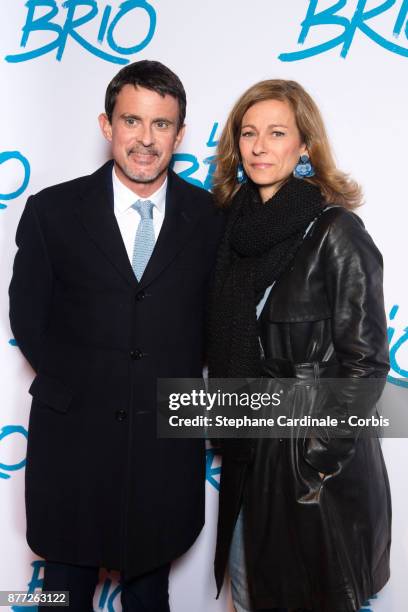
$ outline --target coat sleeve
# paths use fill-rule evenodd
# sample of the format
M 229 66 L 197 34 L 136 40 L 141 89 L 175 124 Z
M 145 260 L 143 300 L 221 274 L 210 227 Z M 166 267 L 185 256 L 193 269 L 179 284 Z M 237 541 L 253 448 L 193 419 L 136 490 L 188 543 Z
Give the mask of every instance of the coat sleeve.
M 332 224 L 326 240 L 325 267 L 325 279 L 328 298 L 332 314 L 332 335 L 336 358 L 340 365 L 340 377 L 385 377 L 389 369 L 389 358 L 386 317 L 384 308 L 383 285 L 383 265 L 382 256 L 359 218 L 355 214 L 345 213 Z
M 332 414 L 341 412 L 346 417 L 352 414 L 363 417 L 372 415 L 384 385 L 389 367 L 389 357 L 386 320 L 383 295 L 383 273 L 382 256 L 361 221 L 356 215 L 342 211 L 330 226 L 325 245 L 324 260 L 326 289 L 331 311 L 332 340 L 337 363 L 336 378 L 340 378 L 338 387 L 330 397 L 325 395 Z M 353 435 L 347 439 L 326 437 L 308 439 L 305 448 L 305 460 L 321 473 L 333 473 L 339 470 L 344 462 L 352 457 L 359 432 L 353 430 Z M 346 428 L 345 434 L 350 435 L 350 430 Z
M 10 302 L 10 321 L 12 331 L 20 349 L 35 371 L 37 371 L 39 366 L 43 336 L 48 324 L 49 312 L 53 289 L 53 273 L 44 238 L 35 208 L 35 197 L 31 196 L 28 200 L 17 229 L 16 242 L 18 249 L 14 262 L 12 279 L 9 290 Z

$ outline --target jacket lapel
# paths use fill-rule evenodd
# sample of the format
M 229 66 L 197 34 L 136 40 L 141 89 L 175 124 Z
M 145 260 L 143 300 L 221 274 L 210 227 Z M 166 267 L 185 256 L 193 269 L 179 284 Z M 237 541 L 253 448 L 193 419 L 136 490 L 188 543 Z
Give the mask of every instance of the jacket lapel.
M 114 212 L 112 177 L 113 162 L 109 161 L 92 175 L 87 186 L 80 195 L 81 201 L 78 212 L 82 223 L 91 238 L 101 251 L 114 266 L 128 284 L 140 289 L 151 283 L 172 261 L 188 239 L 200 216 L 196 208 L 192 205 L 189 185 L 177 176 L 173 171 L 169 170 L 166 200 L 165 218 L 153 252 L 140 282 L 136 278 L 132 269 Z
M 109 161 L 90 177 L 88 187 L 81 193 L 81 205 L 77 208 L 82 223 L 91 238 L 100 250 L 114 266 L 128 284 L 137 287 L 138 283 L 131 266 L 114 212 L 113 199 L 112 172 L 113 162 Z
M 173 260 L 189 238 L 199 218 L 199 214 L 191 201 L 191 193 L 188 184 L 177 176 L 172 170 L 169 170 L 166 198 L 165 218 L 154 249 L 144 273 L 140 281 L 139 288 L 144 288 L 152 282 Z

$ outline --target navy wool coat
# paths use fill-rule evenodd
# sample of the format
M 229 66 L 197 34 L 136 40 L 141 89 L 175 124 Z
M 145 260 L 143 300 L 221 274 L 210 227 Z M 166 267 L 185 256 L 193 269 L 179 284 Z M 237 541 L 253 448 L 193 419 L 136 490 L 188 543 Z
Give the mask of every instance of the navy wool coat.
M 156 378 L 161 377 L 200 377 L 202 373 L 204 317 L 207 289 L 222 223 L 209 193 L 189 184 L 170 171 L 167 191 L 165 219 L 152 256 L 140 283 L 136 280 L 114 215 L 111 161 L 93 174 L 49 188 L 29 198 L 17 231 L 18 247 L 10 290 L 10 318 L 13 332 L 21 350 L 37 373 L 30 390 L 33 398 L 30 416 L 26 476 L 27 538 L 32 551 L 49 560 L 121 570 L 125 577 L 134 577 L 169 562 L 186 551 L 198 536 L 204 521 L 205 448 L 202 440 L 157 439 L 156 429 Z

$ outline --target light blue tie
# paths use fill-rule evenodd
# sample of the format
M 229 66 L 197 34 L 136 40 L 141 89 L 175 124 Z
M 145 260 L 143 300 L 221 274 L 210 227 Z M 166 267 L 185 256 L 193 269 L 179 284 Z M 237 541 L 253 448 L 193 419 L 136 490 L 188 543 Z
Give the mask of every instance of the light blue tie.
M 154 203 L 149 200 L 139 200 L 132 205 L 132 206 L 139 214 L 141 218 L 137 230 L 135 237 L 132 261 L 132 267 L 137 279 L 140 280 L 147 265 L 155 245 L 155 237 L 153 225 L 153 211 Z

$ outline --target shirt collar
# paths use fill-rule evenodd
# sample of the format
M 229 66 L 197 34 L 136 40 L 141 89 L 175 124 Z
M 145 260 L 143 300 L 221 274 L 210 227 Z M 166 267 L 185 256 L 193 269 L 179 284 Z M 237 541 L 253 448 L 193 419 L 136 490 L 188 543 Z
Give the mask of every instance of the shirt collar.
M 160 212 L 164 215 L 165 209 L 166 192 L 168 179 L 166 178 L 164 182 L 157 191 L 147 198 L 140 197 L 120 181 L 116 174 L 114 166 L 112 172 L 112 178 L 114 198 L 114 207 L 116 212 L 124 212 L 128 209 L 138 200 L 150 200 Z

